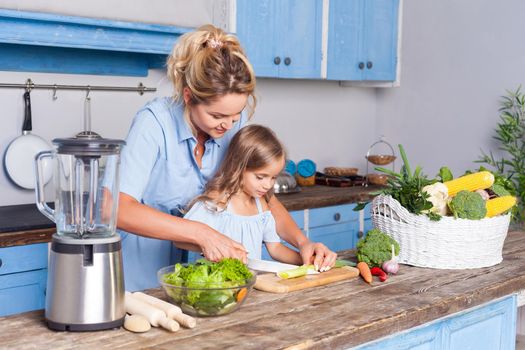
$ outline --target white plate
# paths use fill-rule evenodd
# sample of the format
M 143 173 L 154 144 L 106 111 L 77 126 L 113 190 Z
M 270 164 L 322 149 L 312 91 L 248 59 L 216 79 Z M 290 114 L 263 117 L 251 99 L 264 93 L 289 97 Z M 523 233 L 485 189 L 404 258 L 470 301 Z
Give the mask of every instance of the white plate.
M 35 168 L 34 170 L 35 156 L 42 151 L 51 150 L 52 146 L 45 140 L 39 136 L 28 133 L 18 137 L 12 141 L 7 150 L 4 158 L 6 170 L 11 180 L 20 187 L 27 189 L 34 189 L 36 184 L 35 177 Z M 52 176 L 52 163 L 51 159 L 44 159 L 42 163 L 43 167 L 43 173 L 44 184 L 48 183 Z

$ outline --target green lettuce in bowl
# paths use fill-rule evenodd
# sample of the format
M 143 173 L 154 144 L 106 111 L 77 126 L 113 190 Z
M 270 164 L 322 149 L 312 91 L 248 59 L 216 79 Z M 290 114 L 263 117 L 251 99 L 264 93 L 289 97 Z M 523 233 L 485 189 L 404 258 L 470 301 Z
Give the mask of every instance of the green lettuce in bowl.
M 201 259 L 193 264 L 178 264 L 165 267 L 159 270 L 157 274 L 160 283 L 167 294 L 185 313 L 196 316 L 216 316 L 230 313 L 238 309 L 242 304 L 252 289 L 256 279 L 255 273 L 250 270 L 238 259 L 227 258 L 216 263 Z

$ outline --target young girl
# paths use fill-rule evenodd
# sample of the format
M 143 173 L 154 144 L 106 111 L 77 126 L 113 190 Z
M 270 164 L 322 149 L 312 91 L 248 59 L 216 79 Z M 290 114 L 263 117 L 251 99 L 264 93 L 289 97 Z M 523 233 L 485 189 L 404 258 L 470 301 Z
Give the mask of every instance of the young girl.
M 276 231 L 276 223 L 268 207 L 268 203 L 273 194 L 273 187 L 277 176 L 283 169 L 285 162 L 285 150 L 273 132 L 268 128 L 258 125 L 250 125 L 243 128 L 233 137 L 224 160 L 215 177 L 208 182 L 205 192 L 193 200 L 189 212 L 185 215 L 186 219 L 202 222 L 242 244 L 246 249 L 250 258 L 261 259 L 262 242 L 266 245 L 267 250 L 273 259 L 287 263 L 299 265 L 303 262 L 298 253 L 280 243 L 280 238 Z

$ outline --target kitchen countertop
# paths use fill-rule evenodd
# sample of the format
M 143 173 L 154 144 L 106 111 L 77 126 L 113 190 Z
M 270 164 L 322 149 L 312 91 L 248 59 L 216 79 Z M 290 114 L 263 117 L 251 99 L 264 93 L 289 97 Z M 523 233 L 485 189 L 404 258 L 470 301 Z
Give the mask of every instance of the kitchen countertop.
M 50 242 L 52 235 L 56 232 L 55 224 L 40 213 L 34 204 L 29 204 L 25 205 L 17 205 L 0 207 L 0 247 Z M 316 185 L 311 187 L 303 187 L 301 192 L 290 194 L 281 194 L 277 195 L 279 199 L 289 211 L 351 203 L 369 200 L 373 197 L 369 194 L 379 188 L 377 186 L 363 187 L 359 186 L 353 187 L 333 187 Z
M 155 328 L 146 333 L 134 334 L 121 329 L 95 332 L 69 333 L 49 331 L 43 323 L 43 310 L 0 318 L 0 348 L 30 349 L 36 346 L 40 349 L 94 348 L 99 349 L 140 348 L 170 349 L 175 347 L 186 349 L 303 349 L 307 348 L 324 349 L 339 349 L 358 345 L 432 321 L 525 289 L 525 232 L 516 231 L 509 233 L 505 242 L 503 262 L 493 267 L 464 270 L 439 270 L 413 267 L 402 265 L 399 273 L 383 283 L 376 280 L 370 287 L 359 278 L 287 294 L 276 294 L 254 291 L 240 309 L 232 314 L 214 318 L 200 318 L 194 330 L 182 329 L 174 333 Z M 163 291 L 159 289 L 145 291 L 157 297 L 165 298 Z M 346 251 L 341 256 L 351 257 L 354 252 Z

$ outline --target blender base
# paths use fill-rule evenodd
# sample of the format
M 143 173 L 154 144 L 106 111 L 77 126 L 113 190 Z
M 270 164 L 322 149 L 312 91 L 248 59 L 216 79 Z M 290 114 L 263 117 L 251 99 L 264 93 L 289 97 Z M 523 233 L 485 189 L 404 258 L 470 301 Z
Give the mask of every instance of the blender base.
M 119 328 L 124 324 L 124 318 L 121 319 L 109 322 L 100 323 L 94 324 L 66 324 L 54 322 L 46 319 L 46 323 L 49 329 L 59 331 L 89 331 L 106 330 L 110 329 Z

